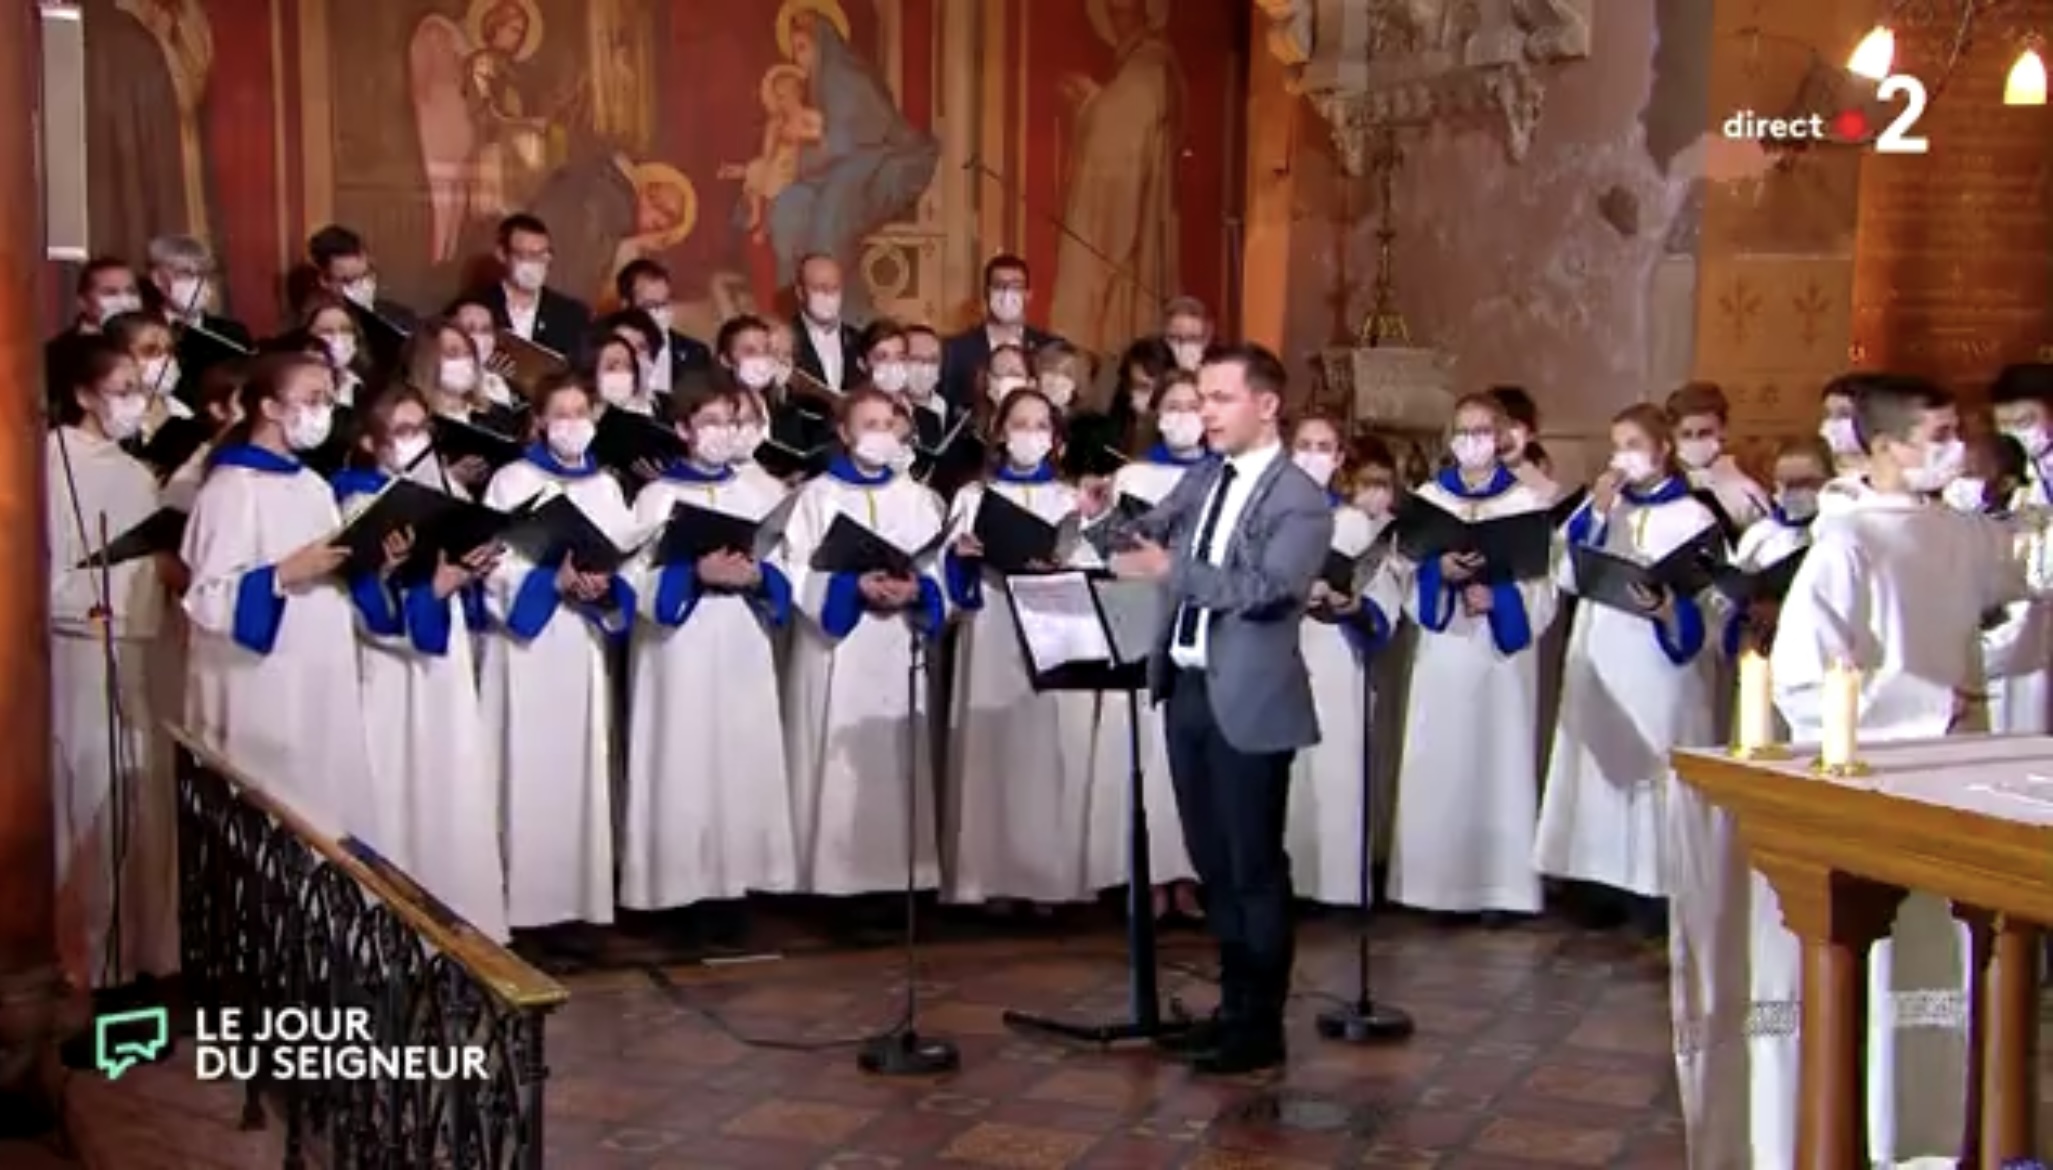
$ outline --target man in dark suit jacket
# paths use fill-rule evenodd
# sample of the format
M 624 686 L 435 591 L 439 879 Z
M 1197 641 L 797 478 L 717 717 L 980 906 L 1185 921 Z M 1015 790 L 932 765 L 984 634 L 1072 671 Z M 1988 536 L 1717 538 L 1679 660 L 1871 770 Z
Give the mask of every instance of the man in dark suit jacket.
M 581 347 L 591 320 L 591 310 L 584 302 L 548 287 L 549 268 L 554 256 L 548 226 L 534 216 L 518 212 L 503 219 L 497 228 L 497 255 L 503 279 L 478 293 L 479 299 L 491 309 L 497 327 L 567 357 L 574 357 Z
M 215 260 L 207 244 L 192 236 L 176 235 L 153 238 L 148 248 L 150 283 L 142 289 L 145 306 L 162 312 L 178 332 L 177 355 L 180 372 L 177 396 L 189 406 L 197 406 L 202 372 L 215 364 L 254 352 L 254 336 L 243 322 L 211 312 L 218 295 Z
M 800 260 L 795 290 L 800 308 L 791 325 L 797 375 L 791 388 L 803 394 L 818 387 L 808 385 L 808 379 L 833 391 L 848 390 L 865 380 L 861 369 L 862 347 L 861 331 L 842 320 L 843 278 L 839 262 L 824 254 L 811 254 Z
M 1006 344 L 1017 345 L 1029 353 L 1052 340 L 1052 336 L 1025 323 L 1025 312 L 1030 299 L 1030 269 L 1023 258 L 1002 253 L 988 261 L 983 272 L 986 312 L 985 319 L 973 328 L 947 338 L 943 345 L 942 394 L 956 410 L 973 409 L 980 374 L 984 369 L 994 348 Z
M 640 257 L 622 268 L 615 278 L 615 291 L 621 306 L 637 309 L 647 314 L 666 338 L 661 353 L 652 356 L 656 368 L 667 373 L 667 383 L 653 387 L 658 393 L 668 393 L 710 373 L 714 365 L 712 351 L 707 345 L 675 330 L 671 280 L 667 270 L 655 261 Z
M 1283 1063 L 1283 1023 L 1294 955 L 1290 862 L 1285 849 L 1288 785 L 1295 752 L 1318 742 L 1320 733 L 1309 677 L 1299 646 L 1300 627 L 1333 538 L 1333 519 L 1324 488 L 1293 464 L 1279 433 L 1285 374 L 1276 356 L 1254 345 L 1209 352 L 1199 374 L 1208 439 L 1220 457 L 1190 471 L 1159 505 L 1129 527 L 1132 547 L 1111 558 L 1115 575 L 1161 583 L 1165 614 L 1148 670 L 1151 694 L 1164 708 L 1162 727 L 1184 835 L 1207 900 L 1207 921 L 1219 944 L 1222 975 L 1219 1014 L 1185 1039 L 1198 1071 L 1237 1075 Z M 1102 515 L 1108 491 L 1095 488 L 1086 498 L 1087 510 Z
M 76 314 L 70 327 L 46 340 L 44 351 L 48 403 L 53 421 L 60 416 L 60 406 L 72 399 L 72 384 L 77 355 L 86 339 L 99 334 L 109 319 L 143 308 L 138 279 L 131 266 L 116 257 L 98 257 L 85 263 L 75 283 Z

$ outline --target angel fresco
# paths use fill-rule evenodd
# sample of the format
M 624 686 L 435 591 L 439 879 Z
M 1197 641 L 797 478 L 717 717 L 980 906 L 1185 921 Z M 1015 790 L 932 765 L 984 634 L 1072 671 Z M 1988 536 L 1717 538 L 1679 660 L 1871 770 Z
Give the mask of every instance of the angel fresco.
M 493 220 L 523 205 L 548 172 L 556 145 L 563 137 L 559 122 L 578 95 L 549 106 L 532 104 L 523 90 L 522 68 L 542 44 L 544 25 L 534 0 L 472 0 L 461 25 L 440 14 L 426 15 L 414 29 L 408 53 L 412 100 L 433 217 L 431 256 L 436 263 L 460 258 L 466 227 L 479 220 Z

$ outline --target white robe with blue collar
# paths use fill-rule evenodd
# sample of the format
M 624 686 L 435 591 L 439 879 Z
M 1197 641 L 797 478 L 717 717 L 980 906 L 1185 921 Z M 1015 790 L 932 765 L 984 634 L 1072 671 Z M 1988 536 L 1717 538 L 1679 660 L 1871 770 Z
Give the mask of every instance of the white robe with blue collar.
M 331 579 L 285 591 L 277 585 L 276 567 L 286 556 L 337 533 L 342 522 L 331 488 L 323 478 L 294 459 L 251 446 L 221 447 L 192 507 L 181 555 L 192 575 L 184 606 L 189 622 L 187 723 L 250 779 L 328 835 L 358 835 L 378 849 L 375 789 L 362 702 L 355 609 L 346 583 Z
M 477 682 L 473 633 L 484 624 L 481 591 L 473 588 L 445 598 L 436 598 L 431 582 L 390 582 L 376 587 L 360 581 L 351 589 L 359 615 L 361 702 L 369 733 L 376 826 L 371 834 L 376 850 L 486 937 L 502 943 L 507 937 L 505 876 L 499 836 L 500 799 Z M 334 477 L 334 491 L 343 514 L 351 516 L 390 481 L 383 471 L 347 470 Z
M 509 551 L 484 584 L 493 633 L 486 641 L 481 683 L 492 756 L 500 777 L 509 925 L 517 930 L 577 921 L 607 925 L 614 914 L 614 818 L 612 792 L 617 766 L 613 693 L 608 668 L 608 643 L 625 636 L 637 607 L 631 587 L 617 576 L 607 597 L 592 605 L 561 596 L 554 581 L 558 565 L 536 565 Z M 587 458 L 582 468 L 565 468 L 539 445 L 494 475 L 483 503 L 506 511 L 544 492 L 565 494 L 603 532 L 625 548 L 637 543 L 639 534 L 616 481 Z
M 1678 746 L 1700 747 L 1713 743 L 1711 609 L 1702 597 L 1675 595 L 1672 623 L 1589 602 L 1577 606 L 1564 672 L 1559 725 L 1552 748 L 1533 853 L 1533 865 L 1543 875 L 1592 883 L 1646 897 L 1665 897 L 1664 863 L 1665 805 L 1673 782 L 1668 754 Z M 1566 524 L 1566 539 L 1644 564 L 1656 563 L 1717 524 L 1710 511 L 1673 478 L 1644 495 L 1624 492 L 1605 516 L 1587 502 Z M 1572 559 L 1562 558 L 1556 580 L 1565 591 L 1577 588 Z
M 946 618 L 945 600 L 934 562 L 921 566 L 920 598 L 904 613 L 866 613 L 852 577 L 809 568 L 836 516 L 845 515 L 907 552 L 924 548 L 941 532 L 946 518 L 940 498 L 910 478 L 890 473 L 865 475 L 841 456 L 825 474 L 803 485 L 785 528 L 785 546 L 797 616 L 785 676 L 785 729 L 802 892 L 838 896 L 899 890 L 906 884 L 906 784 L 911 780 L 917 805 L 913 846 L 916 885 L 930 890 L 939 884 L 933 805 L 928 679 L 922 677 L 908 695 L 908 674 L 915 636 L 924 640 L 923 652 L 931 657 Z
M 947 899 L 966 904 L 1007 897 L 1048 904 L 1086 899 L 1095 893 L 1086 880 L 1086 867 L 1091 695 L 1034 692 L 1022 656 L 1018 631 L 1001 576 L 955 557 L 951 551 L 944 559 L 944 579 L 953 611 L 961 617 L 954 649 L 944 845 Z M 997 493 L 1054 526 L 1076 509 L 1077 493 L 1045 464 L 1034 472 L 1001 471 L 993 480 L 964 487 L 954 499 L 950 516 L 950 540 L 973 531 L 986 493 Z
M 694 565 L 661 565 L 652 544 L 625 571 L 639 608 L 631 644 L 629 725 L 621 861 L 620 903 L 633 910 L 656 910 L 798 888 L 798 870 L 775 647 L 792 616 L 794 599 L 781 556 L 774 554 L 760 563 L 761 581 L 752 591 L 714 591 L 701 585 Z M 635 502 L 636 526 L 654 532 L 680 504 L 760 522 L 783 500 L 782 488 L 725 468 L 716 473 L 680 464 L 641 489 Z
M 1540 879 L 1530 864 L 1538 801 L 1537 725 L 1540 685 L 1535 640 L 1554 618 L 1558 592 L 1550 579 L 1494 585 L 1490 612 L 1471 616 L 1435 561 L 1394 567 L 1404 585 L 1405 611 L 1421 630 L 1414 656 L 1391 855 L 1388 897 L 1401 904 L 1440 913 L 1537 912 L 1541 906 Z M 1502 468 L 1480 489 L 1467 489 L 1451 470 L 1419 487 L 1417 497 L 1471 522 L 1529 513 L 1546 507 L 1542 497 Z

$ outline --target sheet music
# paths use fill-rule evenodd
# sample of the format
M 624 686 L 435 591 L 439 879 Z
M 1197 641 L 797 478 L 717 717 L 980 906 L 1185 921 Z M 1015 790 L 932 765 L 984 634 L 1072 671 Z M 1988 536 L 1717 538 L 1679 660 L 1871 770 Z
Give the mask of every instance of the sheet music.
M 1115 652 L 1098 612 L 1090 579 L 1081 572 L 1009 577 L 1006 583 L 1012 597 L 1021 635 L 1034 671 L 1039 675 L 1067 665 L 1110 662 Z
M 1145 661 L 1152 652 L 1163 628 L 1166 602 L 1162 587 L 1157 582 L 1145 580 L 1097 580 L 1090 582 L 1102 614 L 1104 626 L 1110 637 L 1115 662 L 1120 665 Z

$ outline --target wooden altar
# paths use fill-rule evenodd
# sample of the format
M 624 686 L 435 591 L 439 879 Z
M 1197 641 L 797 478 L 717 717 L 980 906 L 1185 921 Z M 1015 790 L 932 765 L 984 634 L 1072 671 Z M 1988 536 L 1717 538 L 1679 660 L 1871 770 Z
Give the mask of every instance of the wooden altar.
M 1846 780 L 1813 776 L 1809 752 L 1799 746 L 1787 761 L 1740 760 L 1722 751 L 1679 750 L 1672 755 L 1678 776 L 1730 816 L 1752 864 L 1776 888 L 1785 921 L 1803 946 L 1801 1029 L 1802 1104 L 1796 1165 L 1804 1170 L 1849 1170 L 1870 1165 L 1865 1149 L 1865 1058 L 1869 946 L 1888 933 L 1902 897 L 1913 888 L 1948 898 L 1970 930 L 1974 948 L 1967 1109 L 1963 1166 L 1995 1168 L 2032 1152 L 2039 924 L 2053 923 L 2053 794 L 2053 783 L 2031 784 L 2032 776 L 2053 778 L 2053 737 L 1956 737 L 1952 739 L 1863 746 L 1867 774 Z

